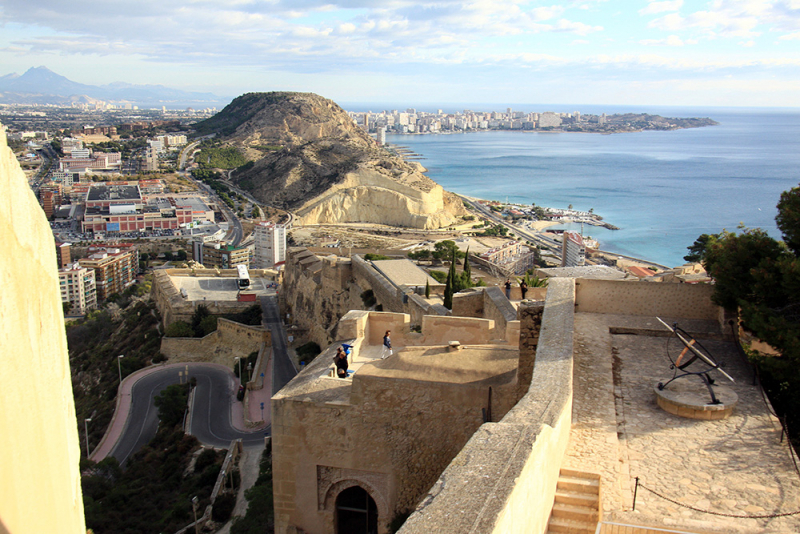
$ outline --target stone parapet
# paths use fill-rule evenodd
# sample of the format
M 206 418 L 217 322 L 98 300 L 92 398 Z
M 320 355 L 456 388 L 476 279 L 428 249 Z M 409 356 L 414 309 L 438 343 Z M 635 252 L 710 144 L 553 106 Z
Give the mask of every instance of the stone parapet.
M 720 309 L 710 301 L 714 287 L 708 284 L 670 284 L 644 283 L 610 280 L 588 279 L 577 279 L 576 284 L 576 313 L 600 313 L 625 315 L 656 316 L 687 319 L 720 320 Z
M 403 534 L 454 533 L 525 533 L 546 531 L 557 483 L 559 468 L 569 440 L 572 403 L 572 360 L 575 292 L 573 279 L 560 279 L 551 281 L 542 318 L 538 344 L 533 348 L 531 330 L 535 330 L 536 309 L 521 312 L 521 358 L 534 361 L 531 386 L 517 405 L 498 423 L 484 423 L 445 470 L 399 532 Z

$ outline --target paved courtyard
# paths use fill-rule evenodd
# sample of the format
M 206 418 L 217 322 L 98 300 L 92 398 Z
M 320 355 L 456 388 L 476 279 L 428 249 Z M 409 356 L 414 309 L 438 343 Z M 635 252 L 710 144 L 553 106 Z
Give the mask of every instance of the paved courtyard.
M 230 277 L 204 277 L 182 276 L 171 276 L 171 280 L 179 290 L 186 290 L 188 300 L 193 301 L 205 300 L 210 301 L 237 301 L 238 287 L 236 278 Z M 255 291 L 258 297 L 275 295 L 276 291 L 275 287 L 270 287 L 274 283 L 267 279 L 251 278 L 250 290 Z
M 758 388 L 752 385 L 752 375 L 732 343 L 700 338 L 701 343 L 713 353 L 737 382 L 732 384 L 715 370 L 712 377 L 732 388 L 740 399 L 730 418 L 720 421 L 691 420 L 669 414 L 657 406 L 652 386 L 673 377 L 666 351 L 667 337 L 648 336 L 648 330 L 664 329 L 654 318 L 578 313 L 575 322 L 575 349 L 573 425 L 565 467 L 601 473 L 603 480 L 603 500 L 605 521 L 695 532 L 800 533 L 800 515 L 777 518 L 741 518 L 700 512 L 687 507 L 735 516 L 772 515 L 800 510 L 800 477 L 796 472 L 777 420 L 771 416 Z M 700 322 L 678 322 L 690 332 L 708 331 L 719 340 L 719 331 L 716 325 Z M 636 499 L 636 510 L 632 511 L 634 479 L 638 476 L 641 484 Z M 622 327 L 641 335 L 610 333 L 610 327 Z M 681 504 L 656 496 L 651 490 Z M 681 380 L 699 380 L 696 376 Z

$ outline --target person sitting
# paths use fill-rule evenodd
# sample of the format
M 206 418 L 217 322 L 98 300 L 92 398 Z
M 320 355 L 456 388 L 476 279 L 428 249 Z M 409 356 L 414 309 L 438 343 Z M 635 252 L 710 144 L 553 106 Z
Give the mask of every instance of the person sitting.
M 335 364 L 337 372 L 337 376 L 340 378 L 347 378 L 348 362 L 346 354 L 341 347 L 337 347 L 337 353 L 334 359 Z

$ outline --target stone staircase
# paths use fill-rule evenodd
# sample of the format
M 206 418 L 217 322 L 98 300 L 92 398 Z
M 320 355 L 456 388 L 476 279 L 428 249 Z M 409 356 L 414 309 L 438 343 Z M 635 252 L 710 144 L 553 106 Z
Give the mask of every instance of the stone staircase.
M 601 517 L 601 499 L 600 476 L 594 473 L 582 472 L 561 468 L 554 501 L 548 528 L 548 533 L 560 533 L 579 534 L 595 533 Z

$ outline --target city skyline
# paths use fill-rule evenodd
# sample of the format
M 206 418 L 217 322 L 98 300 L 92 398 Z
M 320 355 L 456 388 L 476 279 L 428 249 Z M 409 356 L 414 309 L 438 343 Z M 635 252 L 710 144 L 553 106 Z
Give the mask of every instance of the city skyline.
M 163 85 L 186 90 L 209 91 L 228 98 L 250 91 L 292 90 L 314 92 L 340 102 L 458 102 L 691 106 L 800 106 L 800 3 L 793 0 L 750 1 L 744 0 L 623 2 L 575 1 L 561 5 L 521 0 L 412 2 L 404 0 L 377 2 L 366 0 L 243 1 L 227 4 L 199 0 L 187 6 L 148 2 L 112 4 L 91 1 L 67 6 L 49 0 L 32 5 L 18 0 L 8 0 L 0 7 L 2 75 L 43 65 L 77 82 L 98 85 L 119 82 Z

